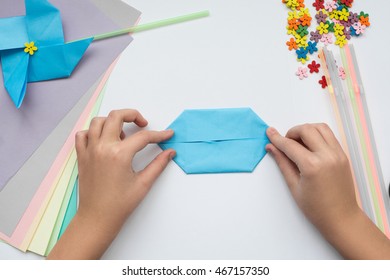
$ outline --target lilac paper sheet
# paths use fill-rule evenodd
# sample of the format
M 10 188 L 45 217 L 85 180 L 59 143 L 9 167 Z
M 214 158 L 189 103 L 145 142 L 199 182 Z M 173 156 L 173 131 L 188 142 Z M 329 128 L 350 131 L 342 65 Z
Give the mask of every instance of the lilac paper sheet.
M 28 84 L 26 97 L 20 109 L 16 109 L 4 88 L 3 78 L 0 74 L 0 191 L 7 182 L 19 169 L 62 119 L 114 60 L 126 47 L 133 39 L 129 36 L 122 36 L 105 40 L 93 42 L 70 78 Z M 65 37 L 66 41 L 71 41 L 98 34 L 112 31 L 117 29 L 116 25 L 106 17 L 103 13 L 87 0 L 51 0 L 51 3 L 60 9 L 62 18 Z M 23 0 L 1 0 L 0 17 L 6 17 L 22 15 L 25 13 Z

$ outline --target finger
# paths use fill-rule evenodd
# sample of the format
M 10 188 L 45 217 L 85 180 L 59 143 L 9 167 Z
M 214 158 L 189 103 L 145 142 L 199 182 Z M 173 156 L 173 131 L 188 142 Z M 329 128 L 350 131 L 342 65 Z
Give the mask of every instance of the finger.
M 328 125 L 324 123 L 321 123 L 316 125 L 318 130 L 321 134 L 324 139 L 328 144 L 330 146 L 337 149 L 341 149 L 342 151 L 342 148 L 339 142 L 332 131 Z
M 292 192 L 294 192 L 296 187 L 299 183 L 300 177 L 300 172 L 298 168 L 284 153 L 279 150 L 272 144 L 268 144 L 265 149 L 272 155 L 276 162 L 287 184 Z
M 161 174 L 165 169 L 169 163 L 176 154 L 176 152 L 172 149 L 168 149 L 158 155 L 147 167 L 138 173 L 138 178 L 136 179 L 141 181 L 141 185 L 147 188 L 147 191 L 151 187 L 156 180 Z
M 128 122 L 133 122 L 140 127 L 145 127 L 148 123 L 146 119 L 136 110 L 130 109 L 124 109 L 120 110 L 115 110 L 110 112 L 105 123 L 102 134 L 102 138 L 105 140 L 116 140 L 120 139 L 121 131 L 122 133 L 123 123 L 125 122 L 130 123 Z
M 287 132 L 286 137 L 297 141 L 301 141 L 310 151 L 314 152 L 322 150 L 328 146 L 326 142 L 321 134 L 318 130 L 316 126 L 311 124 L 306 124 L 302 125 L 296 126 L 292 128 Z
M 92 142 L 92 143 L 98 140 L 101 136 L 102 132 L 106 119 L 105 117 L 96 117 L 91 120 L 90 125 L 88 132 L 88 140 Z
M 276 148 L 282 152 L 300 168 L 305 160 L 311 156 L 311 152 L 299 143 L 292 139 L 287 138 L 280 135 L 275 128 L 269 127 L 266 132 L 268 137 L 271 142 Z
M 76 151 L 78 155 L 84 152 L 87 147 L 88 141 L 88 133 L 85 129 L 84 131 L 80 131 L 76 133 L 75 138 L 75 143 Z
M 157 131 L 150 131 L 144 130 L 138 132 L 122 141 L 122 145 L 126 146 L 123 148 L 128 150 L 130 154 L 134 154 L 133 155 L 141 150 L 151 143 L 159 143 L 169 139 L 173 136 L 174 133 L 173 130 Z

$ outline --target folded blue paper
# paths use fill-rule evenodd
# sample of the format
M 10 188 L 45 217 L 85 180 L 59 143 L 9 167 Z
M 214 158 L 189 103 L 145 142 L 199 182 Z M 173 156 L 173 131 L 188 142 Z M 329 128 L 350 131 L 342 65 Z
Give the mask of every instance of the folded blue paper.
M 20 107 L 23 101 L 26 91 L 28 82 L 33 82 L 69 77 L 94 38 L 90 38 L 71 43 L 65 44 L 60 13 L 59 10 L 52 5 L 46 0 L 25 0 L 26 15 L 22 16 L 0 19 L 0 53 L 5 87 L 16 107 Z M 29 53 L 29 47 L 25 44 L 29 44 L 33 41 L 34 50 Z
M 249 108 L 231 108 L 224 109 L 185 110 L 168 128 L 174 130 L 175 134 L 170 140 L 159 144 L 163 150 L 171 148 L 175 149 L 177 154 L 174 160 L 183 170 L 186 174 L 211 173 L 244 172 L 252 172 L 257 165 L 266 154 L 265 146 L 270 142 L 266 135 L 267 124 Z

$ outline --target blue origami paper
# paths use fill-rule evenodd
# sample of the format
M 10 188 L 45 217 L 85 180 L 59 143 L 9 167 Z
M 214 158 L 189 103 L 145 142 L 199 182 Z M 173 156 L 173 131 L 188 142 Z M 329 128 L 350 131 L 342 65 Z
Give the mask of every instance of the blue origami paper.
M 164 150 L 170 148 L 176 149 L 177 154 L 174 160 L 183 170 L 186 174 L 211 173 L 244 172 L 252 172 L 257 165 L 266 154 L 265 146 L 269 143 L 266 133 L 268 125 L 249 108 L 232 108 L 230 109 L 215 109 L 193 110 L 185 110 L 168 128 L 173 129 L 175 133 L 170 140 L 160 143 L 160 147 Z
M 22 16 L 0 19 L 0 52 L 4 81 L 4 85 L 14 103 L 18 109 L 21 105 L 25 95 L 28 82 L 34 82 L 69 77 L 94 38 L 85 39 L 65 44 L 60 13 L 59 10 L 52 5 L 46 0 L 25 0 L 26 15 Z M 37 49 L 34 52 L 27 44 L 32 42 Z

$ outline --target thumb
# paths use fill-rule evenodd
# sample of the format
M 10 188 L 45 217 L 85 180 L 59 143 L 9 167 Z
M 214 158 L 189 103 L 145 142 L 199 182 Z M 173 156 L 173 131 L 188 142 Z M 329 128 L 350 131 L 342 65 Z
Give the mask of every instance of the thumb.
M 139 178 L 147 188 L 150 188 L 156 180 L 161 174 L 165 169 L 171 160 L 176 154 L 176 152 L 172 149 L 167 149 L 161 153 L 150 163 L 141 171 L 139 173 Z

